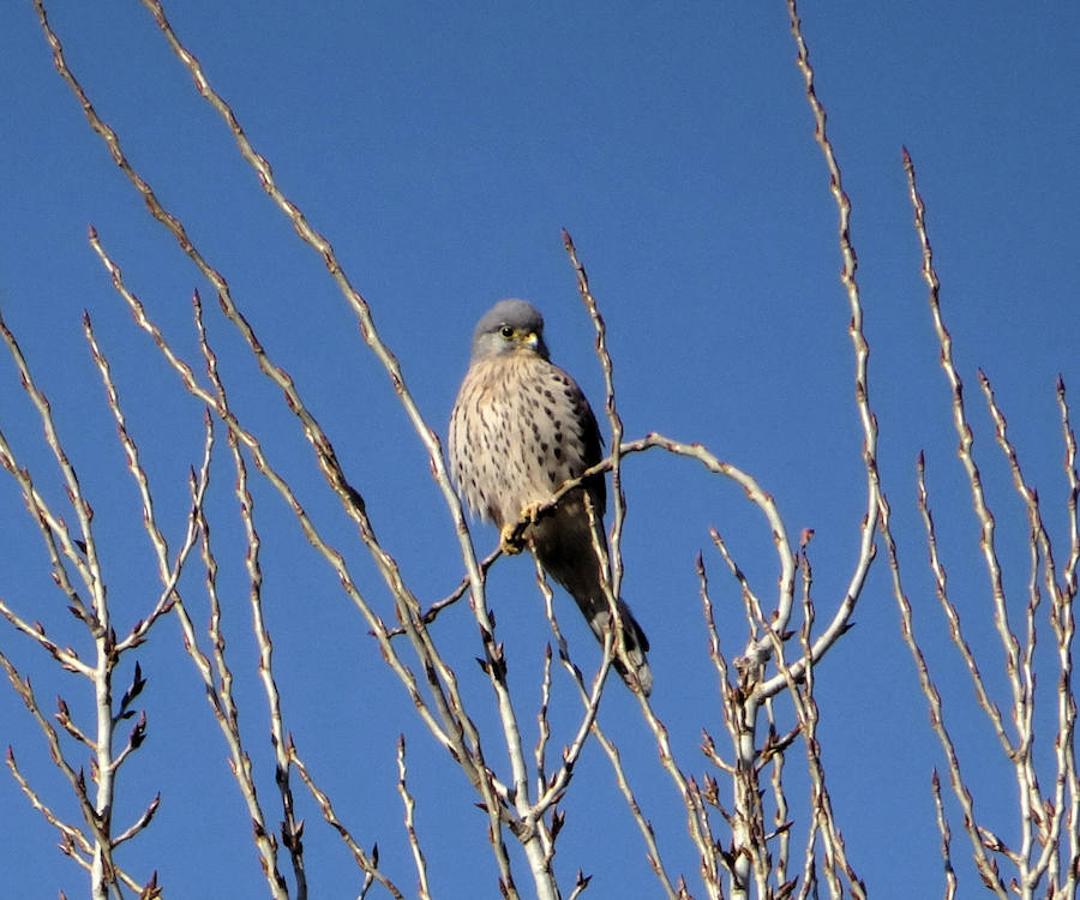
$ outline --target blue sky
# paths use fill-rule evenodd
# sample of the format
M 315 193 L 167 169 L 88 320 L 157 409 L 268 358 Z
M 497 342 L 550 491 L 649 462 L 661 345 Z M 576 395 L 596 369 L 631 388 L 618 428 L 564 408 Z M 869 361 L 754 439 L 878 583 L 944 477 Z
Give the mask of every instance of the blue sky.
M 559 229 L 571 230 L 608 325 L 627 436 L 656 430 L 709 448 L 752 473 L 774 496 L 792 534 L 811 526 L 818 616 L 836 609 L 855 558 L 864 491 L 834 209 L 782 4 L 452 4 L 240 2 L 172 5 L 170 16 L 290 195 L 331 241 L 393 350 L 427 419 L 444 431 L 476 319 L 496 298 L 526 296 L 544 311 L 551 352 L 601 407 L 602 379 Z M 1008 840 L 1017 834 L 1013 781 L 948 638 L 930 583 L 914 496 L 914 458 L 923 448 L 950 583 L 996 697 L 1007 702 L 1002 663 L 928 308 L 899 149 L 906 144 L 917 164 L 949 322 L 999 530 L 1011 607 L 1019 618 L 1027 575 L 1026 526 L 977 389 L 976 366 L 988 372 L 1052 531 L 1063 541 L 1067 522 L 1055 376 L 1080 391 L 1077 248 L 1080 13 L 1075 7 L 840 3 L 803 5 L 804 28 L 853 212 L 883 471 L 917 620 L 981 815 Z M 211 291 L 114 166 L 55 71 L 30 3 L 3 12 L 0 305 L 46 392 L 95 513 L 116 619 L 130 625 L 151 605 L 157 586 L 137 500 L 79 324 L 89 310 L 146 461 L 171 543 L 182 534 L 188 467 L 200 458 L 201 412 L 129 317 L 85 239 L 90 223 L 175 346 L 194 360 L 190 292 Z M 264 344 L 295 379 L 420 598 L 442 597 L 461 575 L 454 534 L 419 443 L 319 259 L 297 241 L 139 3 L 54 3 L 49 10 L 73 68 L 135 163 L 229 284 Z M 423 729 L 358 617 L 274 493 L 255 480 L 268 609 L 287 726 L 344 820 L 407 891 L 415 884 L 393 783 L 395 738 L 406 734 L 419 830 L 439 897 L 495 896 L 495 871 L 470 789 Z M 936 896 L 942 884 L 928 777 L 940 760 L 880 556 L 848 634 L 818 670 L 823 752 L 850 859 L 876 897 Z M 769 531 L 738 490 L 684 462 L 650 454 L 627 462 L 626 592 L 652 641 L 656 701 L 684 770 L 704 773 L 699 730 L 723 734 L 692 562 L 703 548 L 727 651 L 738 653 L 746 632 L 737 589 L 708 545 L 708 526 L 718 527 L 761 594 L 771 595 L 776 575 Z M 155 824 L 119 857 L 140 876 L 156 868 L 169 896 L 263 896 L 261 875 L 221 740 L 172 620 L 140 651 L 150 738 L 122 775 L 118 817 L 128 822 L 158 790 L 164 798 Z M 208 323 L 237 407 L 348 559 L 374 604 L 389 617 L 391 601 L 334 499 L 312 472 L 310 452 L 294 421 L 208 298 Z M 587 896 L 657 896 L 657 887 L 602 754 L 591 747 L 577 772 L 555 867 L 567 885 L 579 867 L 595 876 Z M 211 509 L 232 605 L 225 610 L 244 723 L 268 813 L 276 819 L 272 765 L 249 628 L 231 473 L 220 455 Z M 629 695 L 612 683 L 600 717 L 619 745 L 668 867 L 701 893 L 681 806 Z M 0 597 L 66 640 L 78 641 L 12 479 L 0 480 Z M 13 897 L 80 896 L 86 880 L 55 848 L 55 834 L 5 776 L 0 792 L 8 833 L 1 855 Z M 546 625 L 526 561 L 503 561 L 489 587 L 525 727 L 532 729 Z M 7 356 L 0 363 L 0 425 L 52 503 L 63 504 L 62 486 Z M 0 689 L 1 737 L 58 812 L 78 815 L 19 699 Z M 436 639 L 457 667 L 481 729 L 495 725 L 474 623 L 463 606 L 438 622 Z M 309 878 L 317 897 L 354 897 L 359 883 L 345 849 L 303 796 Z M 51 672 L 43 652 L 9 629 L 0 646 L 33 681 L 47 708 L 57 692 L 90 717 L 86 685 Z M 976 889 L 955 801 L 947 797 L 963 897 Z M 596 661 L 592 640 L 560 593 L 558 610 L 579 659 Z M 206 619 L 197 569 L 184 582 L 193 608 Z M 574 716 L 558 716 L 555 746 L 569 738 Z M 484 553 L 497 536 L 479 525 L 473 539 Z M 1053 668 L 1045 669 L 1041 701 L 1052 701 Z

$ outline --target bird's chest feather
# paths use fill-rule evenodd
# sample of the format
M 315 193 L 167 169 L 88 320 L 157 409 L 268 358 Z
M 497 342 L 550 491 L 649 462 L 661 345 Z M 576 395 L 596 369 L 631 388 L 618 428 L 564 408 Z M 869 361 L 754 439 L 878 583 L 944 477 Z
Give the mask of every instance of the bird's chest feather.
M 566 373 L 538 357 L 523 354 L 481 362 L 474 367 L 458 401 L 452 426 L 458 479 L 471 507 L 500 523 L 516 519 L 525 505 L 545 500 L 561 483 L 580 474 L 591 462 L 586 460 L 583 417 L 592 417 L 580 391 Z

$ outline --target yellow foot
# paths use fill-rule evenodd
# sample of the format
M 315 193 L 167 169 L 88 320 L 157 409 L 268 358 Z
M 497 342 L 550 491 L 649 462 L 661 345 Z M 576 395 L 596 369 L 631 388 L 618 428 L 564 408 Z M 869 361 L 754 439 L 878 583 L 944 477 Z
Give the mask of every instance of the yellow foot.
M 514 555 L 520 553 L 525 547 L 525 542 L 523 534 L 524 527 L 524 523 L 520 522 L 514 522 L 503 526 L 500 533 L 500 547 L 503 553 L 509 555 Z
M 541 509 L 545 507 L 545 503 L 541 501 L 536 501 L 523 507 L 521 514 L 521 522 L 527 525 L 537 521 Z
M 541 502 L 534 502 L 523 507 L 518 521 L 504 525 L 500 533 L 500 548 L 504 554 L 513 555 L 520 553 L 525 549 L 527 542 L 525 531 L 536 519 L 540 510 L 545 504 Z

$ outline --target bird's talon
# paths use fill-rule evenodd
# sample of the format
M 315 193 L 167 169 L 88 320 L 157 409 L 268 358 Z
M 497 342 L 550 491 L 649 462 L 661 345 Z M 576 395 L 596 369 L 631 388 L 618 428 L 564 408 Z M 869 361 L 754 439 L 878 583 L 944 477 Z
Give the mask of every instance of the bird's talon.
M 503 526 L 500 533 L 500 546 L 504 554 L 514 555 L 523 551 L 527 544 L 525 533 L 526 529 L 536 521 L 545 504 L 541 502 L 534 502 L 523 506 L 519 519 L 515 522 Z
M 545 505 L 543 502 L 533 502 L 523 507 L 521 514 L 521 522 L 525 524 L 531 524 L 537 521 L 540 512 Z
M 522 523 L 516 522 L 503 526 L 500 533 L 500 547 L 503 553 L 509 555 L 515 555 L 521 552 L 525 546 Z

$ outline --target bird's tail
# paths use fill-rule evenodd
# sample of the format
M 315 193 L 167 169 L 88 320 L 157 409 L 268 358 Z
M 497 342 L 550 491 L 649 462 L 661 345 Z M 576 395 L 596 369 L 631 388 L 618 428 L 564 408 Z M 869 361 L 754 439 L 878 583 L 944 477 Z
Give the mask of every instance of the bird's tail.
M 646 654 L 649 649 L 648 639 L 626 603 L 620 599 L 617 606 L 622 627 L 623 643 L 627 658 L 633 667 L 633 674 L 645 696 L 649 696 L 652 690 L 653 678 Z M 613 665 L 627 684 L 633 687 L 624 664 L 616 654 Z M 590 620 L 590 625 L 600 641 L 604 641 L 604 631 L 597 630 L 595 617 Z M 603 626 L 606 631 L 606 617 Z
M 581 500 L 571 494 L 559 504 L 558 508 L 536 524 L 530 537 L 533 549 L 545 571 L 573 597 L 597 639 L 603 644 L 610 628 L 611 610 L 602 584 L 601 571 Z M 616 649 L 614 666 L 631 690 L 640 689 L 647 697 L 651 691 L 653 680 L 646 653 L 649 649 L 648 639 L 626 603 L 619 598 L 617 605 L 625 653 L 630 669 L 621 660 Z M 606 551 L 606 541 L 600 528 L 601 547 Z
M 623 647 L 630 668 L 623 662 L 616 649 L 613 661 L 613 666 L 631 690 L 638 688 L 648 697 L 652 691 L 653 677 L 646 654 L 649 649 L 648 639 L 625 601 L 620 598 L 617 603 L 622 635 Z M 610 606 L 601 592 L 598 597 L 591 596 L 584 602 L 578 595 L 573 595 L 586 618 L 591 629 L 602 645 L 610 628 Z

